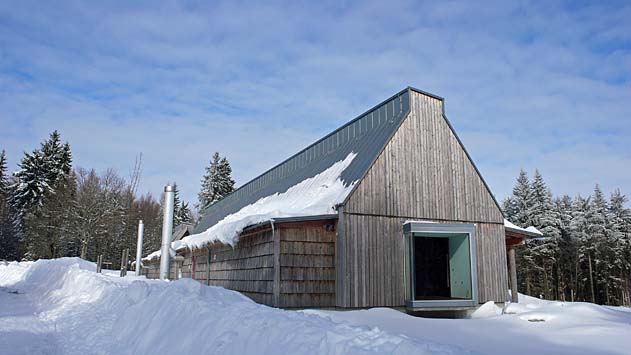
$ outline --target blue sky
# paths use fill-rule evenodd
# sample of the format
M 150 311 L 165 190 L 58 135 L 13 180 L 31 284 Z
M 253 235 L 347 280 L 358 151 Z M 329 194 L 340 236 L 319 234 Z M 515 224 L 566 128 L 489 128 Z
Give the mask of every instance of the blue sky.
M 11 170 L 15 169 L 23 151 L 30 151 L 55 128 L 71 143 L 76 166 L 102 170 L 112 167 L 127 175 L 138 153 L 143 153 L 143 173 L 140 190 L 158 195 L 166 181 L 177 181 L 186 200 L 195 201 L 201 176 L 214 150 L 228 156 L 240 185 L 409 84 L 446 98 L 446 113 L 489 185 L 500 200 L 509 194 L 520 167 L 531 172 L 538 167 L 555 194 L 589 194 L 597 181 L 607 193 L 616 187 L 631 195 L 631 6 L 628 2 L 485 2 L 434 1 L 430 2 L 292 2 L 284 3 L 236 2 L 59 2 L 1 1 L 0 6 L 0 147 L 7 150 Z

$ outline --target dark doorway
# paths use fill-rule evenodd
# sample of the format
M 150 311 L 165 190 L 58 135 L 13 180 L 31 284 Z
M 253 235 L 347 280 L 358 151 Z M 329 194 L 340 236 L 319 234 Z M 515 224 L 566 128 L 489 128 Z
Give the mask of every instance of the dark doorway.
M 449 252 L 449 239 L 438 237 L 414 237 L 414 254 L 415 300 L 424 300 L 449 299 L 451 295 L 450 289 Z

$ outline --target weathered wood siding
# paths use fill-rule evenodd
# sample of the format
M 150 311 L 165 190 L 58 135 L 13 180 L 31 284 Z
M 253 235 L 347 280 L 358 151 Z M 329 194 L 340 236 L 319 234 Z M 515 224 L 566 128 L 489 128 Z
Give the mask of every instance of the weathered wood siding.
M 272 231 L 268 229 L 262 232 L 243 236 L 234 248 L 230 246 L 217 243 L 209 246 L 210 250 L 210 267 L 207 275 L 207 267 L 208 251 L 199 250 L 195 254 L 197 263 L 196 270 L 196 279 L 209 285 L 218 286 L 233 290 L 238 291 L 259 303 L 273 305 L 274 262 L 273 247 L 274 241 Z
M 336 232 L 332 229 L 333 224 L 329 224 L 329 229 L 326 228 L 326 224 L 317 223 L 303 226 L 297 224 L 285 226 L 279 225 L 278 231 L 280 238 L 280 302 L 279 307 L 335 307 L 335 242 Z
M 193 278 L 205 284 L 238 291 L 255 301 L 266 305 L 290 308 L 313 307 L 335 307 L 335 220 L 324 220 L 299 223 L 277 224 L 274 231 L 270 227 L 243 235 L 235 247 L 216 243 L 205 248 L 192 251 L 183 250 L 178 253 L 184 256 L 181 269 L 181 277 Z M 152 268 L 145 269 L 148 278 L 159 278 L 159 259 L 151 261 Z M 175 278 L 175 263 L 171 261 L 171 278 Z
M 424 218 L 433 220 L 496 223 L 503 224 L 503 217 L 492 196 L 451 129 L 442 115 L 443 101 L 412 91 L 411 100 L 411 112 L 399 128 L 352 195 L 345 206 L 345 212 L 353 213 Z
M 429 220 L 446 223 L 476 223 L 476 230 L 479 302 L 490 300 L 504 302 L 507 288 L 506 253 L 503 229 L 503 217 L 491 194 L 442 114 L 443 101 L 412 90 L 411 95 L 411 111 L 348 200 L 345 206 L 340 228 L 343 235 L 338 240 L 337 279 L 337 306 L 345 307 L 404 306 L 404 258 L 402 224 L 407 219 Z
M 160 259 L 155 259 L 151 261 L 147 261 L 143 262 L 144 266 L 141 273 L 150 279 L 158 279 L 160 276 L 159 272 L 160 264 Z M 169 279 L 175 279 L 178 274 L 178 270 L 175 263 L 171 263 L 169 275 Z M 134 271 L 131 269 L 130 273 Z

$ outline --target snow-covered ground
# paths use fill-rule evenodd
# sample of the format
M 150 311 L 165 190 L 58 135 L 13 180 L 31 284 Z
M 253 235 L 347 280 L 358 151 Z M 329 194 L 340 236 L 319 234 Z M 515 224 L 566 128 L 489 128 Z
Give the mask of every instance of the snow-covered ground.
M 390 309 L 376 309 L 346 312 L 309 310 L 305 311 L 285 311 L 256 304 L 238 293 L 215 287 L 208 287 L 187 279 L 165 282 L 129 276 L 121 279 L 114 274 L 96 274 L 94 264 L 73 258 L 25 263 L 0 264 L 0 354 L 207 354 L 298 354 L 309 353 L 362 354 L 368 353 L 443 354 L 479 353 L 500 354 L 629 354 L 631 347 L 631 310 L 580 303 L 547 302 L 523 297 L 523 303 L 508 306 L 503 315 L 496 315 L 501 310 L 489 303 L 475 315 L 481 318 L 456 320 L 415 318 Z

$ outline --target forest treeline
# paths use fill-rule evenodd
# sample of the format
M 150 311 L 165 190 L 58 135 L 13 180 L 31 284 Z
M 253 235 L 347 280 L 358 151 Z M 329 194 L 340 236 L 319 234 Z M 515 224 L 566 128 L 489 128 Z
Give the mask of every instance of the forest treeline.
M 631 210 L 626 208 L 627 196 L 617 189 L 607 197 L 597 184 L 590 196 L 553 196 L 539 171 L 535 171 L 531 181 L 526 172 L 522 170 L 518 177 L 511 196 L 503 201 L 503 208 L 506 219 L 521 227 L 534 226 L 543 233 L 544 237 L 529 240 L 522 246 L 517 249 L 518 277 L 520 292 L 533 296 L 556 300 L 583 301 L 612 305 L 630 305 L 631 269 Z
M 141 155 L 137 158 L 129 176 L 125 178 L 112 168 L 99 173 L 93 169 L 74 168 L 70 144 L 62 142 L 60 134 L 56 130 L 36 149 L 23 155 L 14 174 L 8 172 L 6 154 L 4 150 L 0 153 L 0 259 L 15 260 L 31 260 L 69 256 L 82 256 L 94 262 L 99 254 L 114 267 L 119 266 L 123 249 L 129 248 L 135 256 L 138 220 L 143 220 L 145 226 L 144 233 L 143 256 L 160 248 L 162 221 L 162 196 L 156 196 L 150 193 L 139 194 L 138 189 L 141 179 Z M 203 208 L 215 202 L 234 188 L 230 166 L 226 158 L 215 153 L 206 169 L 199 195 L 198 208 Z M 174 226 L 184 223 L 195 223 L 195 214 L 187 202 L 181 201 L 177 184 L 173 182 L 175 190 Z

